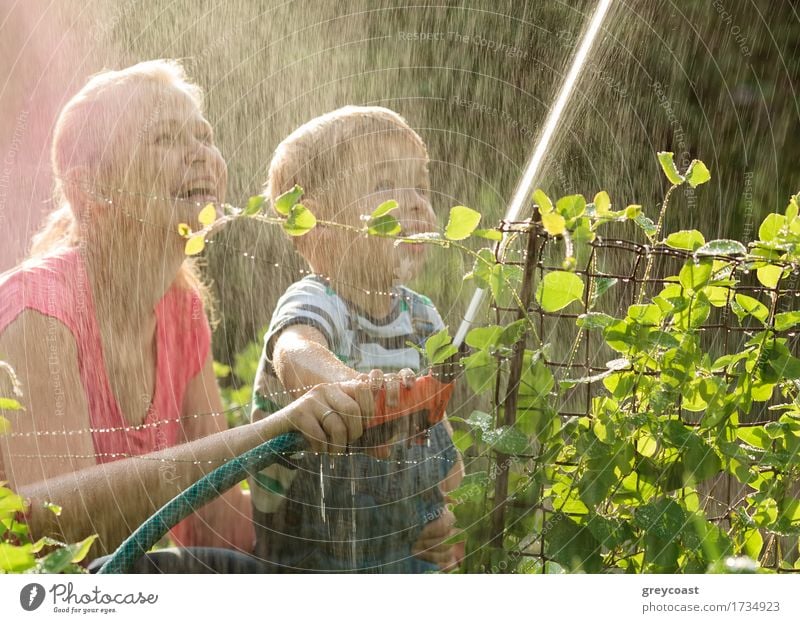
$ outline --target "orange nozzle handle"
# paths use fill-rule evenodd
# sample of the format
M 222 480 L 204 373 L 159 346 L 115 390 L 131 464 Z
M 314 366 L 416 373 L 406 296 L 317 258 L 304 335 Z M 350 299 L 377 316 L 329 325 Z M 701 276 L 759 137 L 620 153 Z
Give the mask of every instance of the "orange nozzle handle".
M 376 397 L 376 404 L 375 415 L 366 426 L 367 430 L 396 420 L 423 412 L 426 429 L 442 421 L 453 390 L 453 383 L 443 383 L 429 373 L 417 379 L 411 388 L 400 387 L 399 403 L 391 407 L 386 405 L 386 388 L 381 388 Z

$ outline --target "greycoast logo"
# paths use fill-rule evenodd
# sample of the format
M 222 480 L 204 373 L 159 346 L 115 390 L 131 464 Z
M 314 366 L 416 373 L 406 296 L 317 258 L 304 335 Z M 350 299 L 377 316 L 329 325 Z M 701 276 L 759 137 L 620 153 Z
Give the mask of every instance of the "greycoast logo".
M 45 596 L 45 589 L 41 584 L 35 583 L 30 583 L 23 587 L 20 593 L 20 603 L 23 609 L 27 611 L 34 611 L 43 603 Z
M 57 613 L 86 614 L 96 613 L 109 614 L 117 611 L 116 606 L 123 605 L 153 605 L 159 600 L 159 594 L 145 594 L 141 592 L 121 593 L 106 593 L 96 586 L 88 592 L 77 592 L 72 582 L 54 584 L 47 590 L 39 583 L 29 583 L 20 590 L 20 604 L 25 611 L 32 611 L 41 607 L 48 592 L 52 601 L 53 611 Z

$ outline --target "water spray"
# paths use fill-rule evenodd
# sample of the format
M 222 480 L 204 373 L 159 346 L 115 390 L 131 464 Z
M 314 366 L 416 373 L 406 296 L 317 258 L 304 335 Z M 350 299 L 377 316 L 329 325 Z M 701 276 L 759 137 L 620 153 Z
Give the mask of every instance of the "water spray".
M 569 98 L 579 77 L 602 24 L 612 3 L 612 0 L 600 0 L 590 23 L 582 39 L 557 98 L 549 113 L 541 135 L 508 207 L 504 219 L 507 222 L 518 220 L 519 216 L 535 182 L 545 155 L 549 148 Z M 462 344 L 469 330 L 474 323 L 478 313 L 486 297 L 486 290 L 478 288 L 473 295 L 464 318 L 453 340 L 454 345 L 458 347 Z M 509 235 L 505 234 L 499 244 L 499 254 L 502 255 L 508 243 Z

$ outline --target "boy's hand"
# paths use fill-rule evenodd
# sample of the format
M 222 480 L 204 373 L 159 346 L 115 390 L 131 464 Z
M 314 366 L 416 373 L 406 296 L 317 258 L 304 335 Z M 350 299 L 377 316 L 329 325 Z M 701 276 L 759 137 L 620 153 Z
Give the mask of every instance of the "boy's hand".
M 367 373 L 361 373 L 356 379 L 362 383 L 362 390 L 354 397 L 361 407 L 363 417 L 367 420 L 375 415 L 375 405 L 378 392 L 385 388 L 386 394 L 386 405 L 391 408 L 400 404 L 400 392 L 402 388 L 409 388 L 413 385 L 416 378 L 414 371 L 408 368 L 404 368 L 397 373 L 384 373 L 379 369 L 374 369 Z M 390 444 L 369 448 L 368 453 L 378 458 L 385 459 L 390 456 Z
M 447 539 L 456 533 L 455 524 L 456 519 L 450 508 L 444 507 L 442 515 L 437 519 L 426 524 L 420 535 L 412 548 L 412 554 L 420 559 L 437 564 L 443 571 L 454 567 L 457 563 L 454 545 L 444 543 Z

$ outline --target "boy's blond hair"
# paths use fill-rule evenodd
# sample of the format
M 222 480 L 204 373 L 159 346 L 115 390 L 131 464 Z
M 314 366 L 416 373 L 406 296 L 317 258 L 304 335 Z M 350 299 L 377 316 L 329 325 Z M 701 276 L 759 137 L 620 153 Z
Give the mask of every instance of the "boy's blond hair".
M 331 190 L 338 180 L 362 173 L 368 162 L 355 166 L 355 155 L 361 150 L 379 149 L 381 143 L 390 133 L 402 133 L 412 139 L 421 148 L 427 159 L 427 150 L 422 139 L 399 114 L 387 108 L 374 106 L 346 106 L 315 118 L 299 127 L 279 144 L 271 161 L 265 194 L 273 200 L 297 184 L 304 188 L 304 199 L 312 199 L 318 208 L 325 209 L 333 200 Z M 342 163 L 348 163 L 344 169 Z

